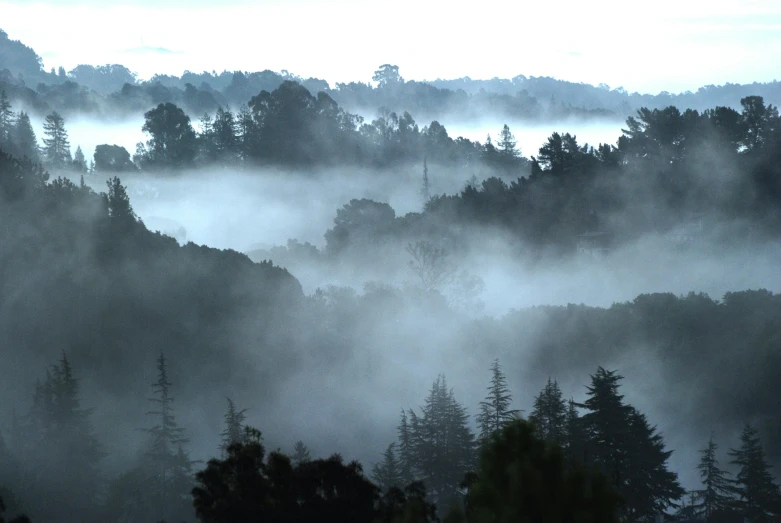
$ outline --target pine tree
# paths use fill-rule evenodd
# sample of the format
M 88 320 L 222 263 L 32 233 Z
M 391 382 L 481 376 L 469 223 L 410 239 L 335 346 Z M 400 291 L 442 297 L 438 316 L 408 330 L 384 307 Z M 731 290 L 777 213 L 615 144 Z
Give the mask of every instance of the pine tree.
M 237 116 L 237 133 L 238 148 L 240 159 L 246 161 L 254 155 L 259 138 L 259 127 L 251 112 L 246 105 L 242 105 Z
M 513 162 L 519 158 L 520 154 L 516 147 L 517 141 L 516 143 L 515 138 L 511 132 L 508 125 L 505 124 L 500 132 L 500 135 L 498 143 L 498 154 L 503 157 L 503 159 L 509 163 Z
M 45 136 L 43 140 L 44 144 L 44 157 L 47 163 L 54 167 L 61 168 L 70 164 L 72 160 L 70 150 L 70 146 L 64 124 L 64 119 L 56 111 L 47 116 L 43 127 Z
M 404 485 L 408 485 L 415 480 L 415 462 L 413 433 L 408 421 L 407 415 L 402 408 L 400 422 L 397 429 L 398 437 L 398 453 L 400 468 L 400 474 L 401 480 Z
M 151 428 L 145 430 L 150 436 L 142 465 L 145 483 L 144 488 L 152 512 L 148 515 L 159 519 L 163 516 L 169 517 L 183 513 L 189 505 L 190 489 L 194 486 L 191 471 L 192 462 L 184 450 L 184 446 L 189 440 L 184 437 L 184 429 L 180 427 L 176 421 L 173 409 L 173 400 L 165 356 L 161 353 L 157 361 L 158 379 L 152 386 L 154 396 L 148 400 L 157 405 L 157 410 L 146 413 L 156 419 L 156 424 Z
M 12 135 L 11 139 L 20 158 L 27 158 L 34 162 L 40 162 L 40 151 L 36 136 L 27 112 L 21 111 L 12 130 Z
M 303 464 L 311 461 L 311 454 L 307 446 L 301 440 L 296 441 L 291 459 L 292 464 L 296 467 Z
M 223 110 L 221 106 L 217 111 L 215 117 L 213 124 L 213 134 L 217 156 L 223 158 L 227 155 L 236 152 L 238 141 L 236 135 L 238 126 L 233 113 L 230 108 Z
M 510 409 L 512 397 L 507 386 L 505 377 L 501 370 L 498 359 L 493 362 L 490 369 L 492 373 L 491 384 L 487 389 L 489 392 L 484 401 L 480 402 L 480 412 L 477 416 L 477 421 L 480 432 L 479 439 L 483 441 L 496 431 L 500 430 L 505 424 L 521 415 L 519 410 Z
M 87 172 L 87 163 L 84 155 L 82 150 L 80 146 L 78 146 L 74 154 L 73 163 L 74 169 L 78 172 L 84 173 Z
M 431 199 L 430 190 L 430 183 L 428 173 L 427 158 L 428 157 L 424 156 L 423 169 L 423 177 L 422 194 L 424 199 L 424 203 L 429 201 Z
M 716 456 L 717 444 L 712 433 L 707 447 L 700 451 L 701 459 L 698 468 L 704 489 L 696 491 L 697 501 L 693 504 L 694 514 L 706 520 L 710 520 L 711 516 L 716 512 L 730 508 L 732 504 L 732 495 L 734 491 L 730 480 L 725 476 L 729 473 L 719 468 Z
M 561 390 L 556 381 L 549 378 L 547 383 L 539 395 L 535 397 L 533 409 L 528 419 L 536 426 L 539 437 L 559 444 L 563 444 L 565 438 L 566 430 L 568 407 Z
M 671 452 L 665 451 L 662 437 L 647 422 L 645 416 L 623 402 L 623 396 L 618 393 L 618 382 L 623 378 L 612 371 L 599 367 L 588 389 L 589 398 L 581 406 L 589 411 L 581 418 L 587 440 L 588 464 L 596 465 L 606 476 L 613 487 L 625 500 L 624 515 L 630 519 L 650 518 L 682 497 L 684 492 L 678 483 L 676 475 L 666 469 L 666 463 Z
M 422 411 L 422 416 L 412 416 L 412 438 L 415 450 L 416 466 L 424 483 L 433 499 L 441 509 L 447 508 L 448 503 L 458 497 L 459 487 L 466 473 L 474 466 L 474 436 L 468 426 L 468 415 L 465 408 L 456 401 L 452 390 L 448 389 L 445 377 L 440 375 L 434 383 Z
M 230 444 L 241 442 L 243 433 L 246 409 L 237 411 L 233 402 L 230 398 L 227 398 L 228 404 L 228 409 L 224 417 L 225 423 L 225 428 L 221 435 L 222 439 L 220 447 L 224 457 Z
M 401 488 L 403 484 L 400 465 L 395 449 L 396 443 L 390 443 L 383 455 L 383 460 L 375 465 L 372 470 L 372 478 L 377 486 L 384 492 L 393 487 Z
M 565 420 L 565 437 L 562 446 L 567 467 L 571 470 L 577 465 L 588 463 L 588 458 L 586 454 L 586 432 L 583 425 L 583 422 L 578 413 L 576 405 L 574 401 L 570 398 Z
M 0 90 L 0 148 L 7 147 L 12 142 L 14 123 L 14 114 L 5 90 Z
M 736 492 L 739 497 L 737 505 L 745 517 L 753 523 L 759 523 L 769 521 L 775 516 L 781 515 L 776 513 L 779 506 L 779 487 L 775 483 L 770 471 L 758 433 L 752 425 L 746 424 L 740 437 L 741 445 L 739 449 L 731 449 L 729 454 L 733 459 L 730 464 L 738 466 L 739 470 L 735 480 Z

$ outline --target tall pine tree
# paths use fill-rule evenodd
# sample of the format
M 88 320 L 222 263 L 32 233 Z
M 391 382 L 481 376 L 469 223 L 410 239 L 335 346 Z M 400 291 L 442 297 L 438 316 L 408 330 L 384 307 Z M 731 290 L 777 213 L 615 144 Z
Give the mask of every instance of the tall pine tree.
M 482 441 L 486 440 L 490 435 L 499 430 L 507 423 L 515 419 L 520 415 L 520 411 L 516 410 L 510 409 L 512 398 L 497 358 L 493 363 L 490 370 L 492 374 L 491 383 L 487 389 L 488 393 L 484 401 L 480 402 L 480 412 L 476 418 L 480 432 L 479 439 Z
M 415 465 L 416 461 L 415 454 L 414 435 L 408 420 L 406 412 L 402 409 L 399 425 L 397 429 L 398 439 L 398 454 L 401 480 L 404 485 L 408 485 L 415 480 Z
M 27 158 L 34 162 L 40 162 L 40 150 L 38 142 L 28 114 L 21 110 L 12 131 L 11 140 L 17 153 L 20 158 Z
M 230 398 L 227 398 L 228 404 L 228 409 L 224 417 L 225 427 L 221 435 L 221 451 L 224 457 L 230 444 L 241 442 L 244 432 L 244 422 L 246 417 L 245 413 L 246 409 L 240 411 L 236 410 L 234 403 Z
M 46 116 L 44 127 L 44 160 L 51 166 L 57 168 L 62 168 L 68 166 L 72 161 L 71 157 L 69 140 L 62 116 L 56 111 Z
M 545 386 L 538 396 L 535 397 L 533 410 L 530 414 L 529 420 L 535 425 L 539 437 L 559 444 L 563 444 L 566 432 L 567 416 L 567 402 L 564 400 L 562 392 L 556 381 L 549 378 Z
M 662 438 L 641 413 L 623 402 L 623 396 L 618 393 L 619 381 L 623 378 L 612 371 L 599 367 L 587 389 L 589 398 L 581 406 L 589 411 L 581 418 L 587 439 L 589 464 L 595 465 L 607 476 L 616 492 L 624 498 L 625 503 L 623 509 L 624 517 L 630 521 L 650 520 L 685 494 L 678 482 L 676 474 L 667 470 L 667 460 L 671 452 L 665 450 Z
M 15 116 L 5 90 L 0 90 L 0 148 L 8 149 L 12 140 Z
M 747 519 L 753 523 L 760 523 L 774 521 L 774 517 L 781 516 L 778 512 L 779 508 L 779 488 L 772 477 L 757 430 L 751 424 L 746 424 L 740 437 L 741 445 L 739 449 L 731 449 L 729 454 L 733 459 L 730 463 L 740 468 L 735 480 L 736 492 L 739 497 L 737 505 L 739 509 Z
M 307 463 L 311 461 L 311 455 L 310 451 L 303 441 L 299 440 L 294 445 L 293 453 L 291 457 L 291 461 L 294 467 L 296 467 L 302 464 Z
M 734 489 L 730 480 L 726 477 L 728 473 L 720 468 L 717 460 L 716 453 L 718 446 L 715 440 L 715 436 L 711 434 L 707 447 L 700 451 L 701 457 L 698 468 L 703 486 L 700 490 L 696 491 L 697 497 L 696 501 L 693 505 L 695 515 L 709 521 L 714 513 L 730 508 L 733 502 L 732 495 Z
M 391 443 L 384 452 L 382 461 L 374 465 L 372 471 L 372 478 L 377 486 L 384 492 L 387 492 L 390 488 L 395 487 L 401 488 L 403 483 L 401 475 L 401 469 L 399 461 L 396 454 L 396 443 Z

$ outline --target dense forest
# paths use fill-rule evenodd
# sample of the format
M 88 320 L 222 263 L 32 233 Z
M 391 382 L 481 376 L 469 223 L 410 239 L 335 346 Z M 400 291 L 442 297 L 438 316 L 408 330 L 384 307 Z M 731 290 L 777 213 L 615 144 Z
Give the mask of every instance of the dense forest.
M 514 269 L 600 256 L 648 237 L 662 238 L 659 249 L 717 257 L 744 251 L 748 273 L 756 246 L 778 245 L 781 204 L 781 125 L 779 84 L 707 86 L 696 93 L 646 95 L 543 78 L 405 81 L 394 64 L 381 65 L 369 83 L 337 84 L 268 71 L 159 75 L 144 82 L 121 64 L 46 71 L 34 50 L 0 32 L 0 420 L 0 522 L 101 522 L 353 521 L 370 523 L 431 522 L 628 522 L 687 521 L 771 523 L 781 521 L 780 294 L 742 287 L 714 298 L 703 293 L 650 292 L 607 306 L 543 305 L 483 315 L 484 260 L 500 253 Z M 137 179 L 179 181 L 183 200 L 194 175 L 265 177 L 270 171 L 308 176 L 296 190 L 310 195 L 305 181 L 332 174 L 336 182 L 413 172 L 421 210 L 399 214 L 389 203 L 356 194 L 335 210 L 320 247 L 290 237 L 287 244 L 243 253 L 196 244 L 152 230 L 138 214 L 128 184 Z M 446 116 L 469 120 L 490 115 L 510 123 L 604 118 L 626 122 L 615 144 L 586 144 L 566 130 L 552 133 L 536 151 L 521 151 L 507 123 L 482 142 L 451 136 L 439 120 Z M 68 122 L 84 115 L 105 120 L 142 114 L 144 139 L 133 151 L 109 142 L 86 152 L 69 138 Z M 363 285 L 324 284 L 310 294 L 301 283 L 309 270 L 337 278 L 348 273 Z M 460 186 L 450 193 L 434 189 L 444 177 Z

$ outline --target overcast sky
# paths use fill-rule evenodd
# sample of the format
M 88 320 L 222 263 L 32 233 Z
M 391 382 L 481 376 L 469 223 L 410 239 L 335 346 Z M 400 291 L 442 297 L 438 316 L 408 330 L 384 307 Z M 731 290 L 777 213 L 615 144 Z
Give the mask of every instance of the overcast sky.
M 405 79 L 512 77 L 516 75 L 547 76 L 644 92 L 693 90 L 705 84 L 741 83 L 781 79 L 781 0 L 658 0 L 643 3 L 624 0 L 505 1 L 459 2 L 440 0 L 146 0 L 107 2 L 101 0 L 0 0 L 0 28 L 37 50 L 47 67 L 63 65 L 67 70 L 80 63 L 122 63 L 146 79 L 154 73 L 180 74 L 185 70 L 286 70 L 304 77 L 313 76 L 333 82 L 355 80 L 368 82 L 379 63 L 396 63 Z

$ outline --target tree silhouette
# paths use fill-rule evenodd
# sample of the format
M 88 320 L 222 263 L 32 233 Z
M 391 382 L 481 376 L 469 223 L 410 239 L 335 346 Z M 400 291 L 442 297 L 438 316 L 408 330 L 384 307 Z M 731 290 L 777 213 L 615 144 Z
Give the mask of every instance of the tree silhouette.
M 719 468 L 716 455 L 717 445 L 714 434 L 711 434 L 707 447 L 700 451 L 701 459 L 698 468 L 703 486 L 703 488 L 697 491 L 698 502 L 693 505 L 695 515 L 702 517 L 709 522 L 715 513 L 729 509 L 733 503 L 732 495 L 734 491 L 731 481 L 726 477 L 728 473 Z
M 400 464 L 396 454 L 396 443 L 390 443 L 383 454 L 383 460 L 375 464 L 372 469 L 372 478 L 381 491 L 384 492 L 393 487 L 400 487 L 403 483 Z
M 291 460 L 294 466 L 298 466 L 311 460 L 311 456 L 310 452 L 308 448 L 303 442 L 299 440 L 294 445 L 293 454 Z
M 53 167 L 58 168 L 62 168 L 70 164 L 72 160 L 70 150 L 70 146 L 67 132 L 64 126 L 64 119 L 55 111 L 47 116 L 43 127 L 44 131 L 44 136 L 43 140 L 44 146 L 43 150 L 45 161 Z
M 246 409 L 240 411 L 236 410 L 234 403 L 230 398 L 227 398 L 228 404 L 228 409 L 224 417 L 225 428 L 221 434 L 221 453 L 226 453 L 229 446 L 234 443 L 240 442 L 244 432 L 244 422 L 246 417 L 245 413 Z
M 490 369 L 492 374 L 490 386 L 487 388 L 488 394 L 484 401 L 480 402 L 480 412 L 476 418 L 479 429 L 479 439 L 482 441 L 486 440 L 492 433 L 498 430 L 503 426 L 520 415 L 520 411 L 516 410 L 510 409 L 512 398 L 503 373 L 499 364 L 498 358 L 493 363 Z
M 564 400 L 562 392 L 556 381 L 549 378 L 541 393 L 535 397 L 533 410 L 530 414 L 529 419 L 537 428 L 539 436 L 543 438 L 554 442 L 563 445 L 566 433 L 567 415 L 567 402 Z
M 751 424 L 745 424 L 740 438 L 741 446 L 737 449 L 730 449 L 729 454 L 733 459 L 730 463 L 739 467 L 735 480 L 736 492 L 739 497 L 737 506 L 742 514 L 752 522 L 760 523 L 773 520 L 778 514 L 781 493 L 771 474 L 757 430 Z

